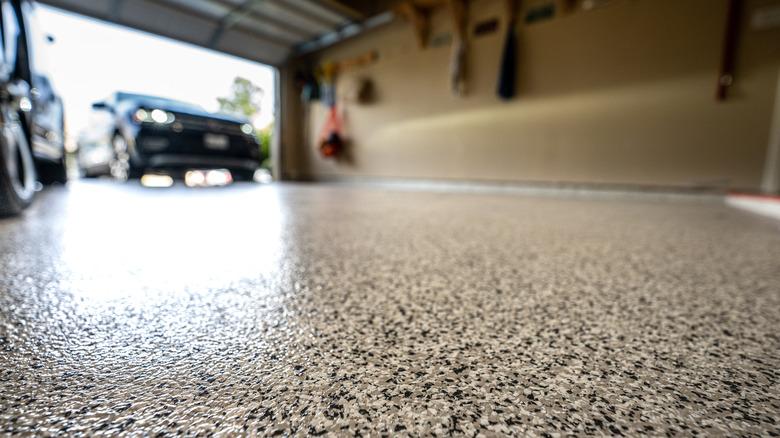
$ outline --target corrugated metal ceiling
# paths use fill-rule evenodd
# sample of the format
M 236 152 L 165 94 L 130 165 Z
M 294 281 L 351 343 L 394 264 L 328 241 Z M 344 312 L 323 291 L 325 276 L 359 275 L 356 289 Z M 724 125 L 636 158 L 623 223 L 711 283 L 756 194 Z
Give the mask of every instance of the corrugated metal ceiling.
M 130 27 L 272 65 L 281 65 L 292 55 L 327 35 L 340 32 L 363 21 L 365 17 L 359 11 L 333 0 L 39 0 L 39 2 L 84 15 Z

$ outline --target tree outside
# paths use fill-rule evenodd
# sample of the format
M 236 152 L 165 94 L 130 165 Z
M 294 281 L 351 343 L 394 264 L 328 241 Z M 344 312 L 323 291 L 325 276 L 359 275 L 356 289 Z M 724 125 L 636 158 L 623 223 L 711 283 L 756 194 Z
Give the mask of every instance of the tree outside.
M 265 92 L 262 88 L 254 84 L 248 79 L 241 77 L 236 77 L 233 82 L 230 97 L 219 97 L 218 100 L 220 111 L 248 118 L 255 126 L 255 121 L 262 110 L 262 102 Z M 259 129 L 256 125 L 255 134 L 259 142 L 263 159 L 263 167 L 269 169 L 271 165 L 270 154 L 271 139 L 273 134 L 273 123 Z

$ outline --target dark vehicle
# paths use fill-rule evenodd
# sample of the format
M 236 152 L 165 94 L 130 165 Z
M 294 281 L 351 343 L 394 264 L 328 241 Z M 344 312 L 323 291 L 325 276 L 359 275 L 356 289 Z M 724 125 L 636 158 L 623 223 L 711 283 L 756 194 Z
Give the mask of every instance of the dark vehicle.
M 43 62 L 45 46 L 54 39 L 40 33 L 40 29 L 35 22 L 35 4 L 26 0 L 0 0 L 0 10 L 2 17 L 0 24 L 0 124 L 0 215 L 18 214 L 32 202 L 36 189 L 36 181 L 46 184 L 67 182 L 65 161 L 63 104 L 61 99 L 55 92 Z
M 105 101 L 93 104 L 94 115 L 90 126 L 79 137 L 79 164 L 85 176 L 90 177 L 109 175 L 120 181 L 140 177 L 146 172 L 165 173 L 175 177 L 181 176 L 186 170 L 228 169 L 236 180 L 250 180 L 261 164 L 260 147 L 252 126 L 246 119 L 220 114 L 211 113 L 195 105 L 164 98 L 130 93 L 118 92 Z

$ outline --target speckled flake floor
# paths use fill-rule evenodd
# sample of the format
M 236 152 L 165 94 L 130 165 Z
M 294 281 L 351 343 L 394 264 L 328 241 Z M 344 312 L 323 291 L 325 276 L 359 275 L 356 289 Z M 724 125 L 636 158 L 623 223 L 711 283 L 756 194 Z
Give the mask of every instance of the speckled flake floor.
M 106 183 L 83 184 L 44 193 L 24 219 L 0 220 L 0 434 L 136 435 L 215 434 L 378 436 L 626 435 L 777 436 L 780 432 L 780 225 L 708 200 L 610 199 L 435 193 L 340 186 L 240 186 L 217 190 L 152 190 Z

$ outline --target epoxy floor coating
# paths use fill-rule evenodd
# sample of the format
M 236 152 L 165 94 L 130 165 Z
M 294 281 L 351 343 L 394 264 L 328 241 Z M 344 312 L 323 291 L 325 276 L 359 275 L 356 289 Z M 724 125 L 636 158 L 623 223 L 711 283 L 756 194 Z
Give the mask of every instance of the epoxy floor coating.
M 780 225 L 729 208 L 716 201 L 688 200 L 549 198 L 512 195 L 434 193 L 325 185 L 237 186 L 216 190 L 150 189 L 106 183 L 85 183 L 45 192 L 24 218 L 0 220 L 0 434 L 128 434 L 389 435 L 553 435 L 563 433 L 607 435 L 778 435 L 780 427 Z

